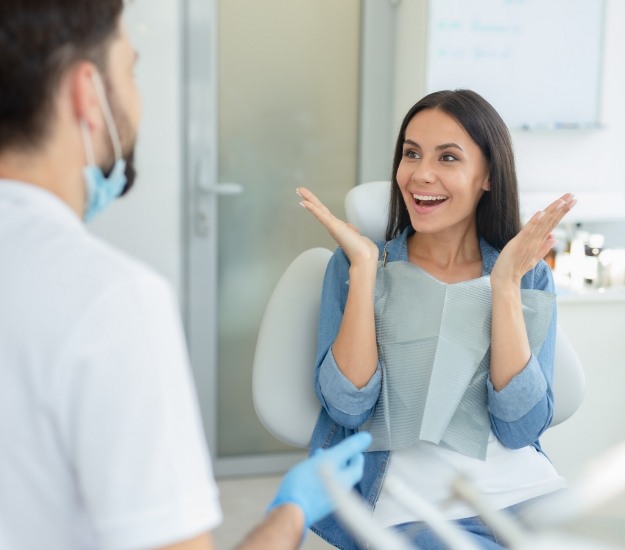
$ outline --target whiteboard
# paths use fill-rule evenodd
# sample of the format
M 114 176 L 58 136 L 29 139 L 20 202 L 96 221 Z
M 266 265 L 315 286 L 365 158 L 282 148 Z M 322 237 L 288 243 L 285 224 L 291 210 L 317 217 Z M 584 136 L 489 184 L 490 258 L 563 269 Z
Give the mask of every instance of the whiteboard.
M 511 129 L 560 128 L 586 128 L 599 126 L 599 106 L 603 33 L 604 0 L 430 0 L 428 10 L 428 30 L 426 54 L 426 92 L 447 89 L 469 88 L 479 93 L 494 106 Z

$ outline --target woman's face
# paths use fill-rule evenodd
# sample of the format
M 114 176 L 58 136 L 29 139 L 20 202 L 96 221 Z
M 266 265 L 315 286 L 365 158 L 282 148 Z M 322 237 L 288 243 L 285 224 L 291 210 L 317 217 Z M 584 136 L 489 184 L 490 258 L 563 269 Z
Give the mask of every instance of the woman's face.
M 483 193 L 490 189 L 488 167 L 482 152 L 465 130 L 454 118 L 437 109 L 426 109 L 415 115 L 406 128 L 402 158 L 396 174 L 397 181 L 407 208 L 413 228 L 419 233 L 436 233 L 454 231 L 464 232 L 475 223 L 476 207 Z

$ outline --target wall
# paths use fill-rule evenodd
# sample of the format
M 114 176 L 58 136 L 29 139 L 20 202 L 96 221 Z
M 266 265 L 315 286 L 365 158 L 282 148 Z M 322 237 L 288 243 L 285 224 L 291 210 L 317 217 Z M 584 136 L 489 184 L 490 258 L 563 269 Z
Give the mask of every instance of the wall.
M 395 33 L 395 11 L 389 3 L 376 0 L 362 0 L 361 17 L 360 76 L 358 167 L 358 183 L 377 180 L 388 180 L 390 173 L 393 142 L 395 132 L 390 123 L 393 118 L 395 68 L 391 61 L 395 55 L 394 37 Z
M 89 226 L 93 231 L 120 248 L 145 261 L 162 274 L 172 283 L 180 295 L 182 290 L 182 254 L 181 209 L 182 180 L 181 145 L 181 97 L 182 81 L 180 32 L 181 24 L 180 3 L 175 0 L 161 0 L 157 2 L 131 2 L 127 4 L 124 18 L 134 46 L 139 54 L 135 75 L 143 100 L 143 110 L 136 154 L 138 179 L 131 193 L 118 201 L 104 214 L 95 219 Z
M 519 184 L 522 191 L 541 191 L 550 190 L 579 192 L 594 191 L 617 191 L 625 194 L 625 172 L 622 168 L 622 145 L 625 138 L 625 71 L 623 67 L 623 56 L 625 52 L 625 3 L 619 0 L 606 0 L 604 58 L 601 103 L 601 119 L 603 127 L 595 130 L 565 130 L 549 132 L 512 132 L 517 162 Z M 603 233 L 606 239 L 605 247 L 625 247 L 625 221 L 594 223 L 584 222 L 584 229 L 592 233 Z M 620 213 L 625 219 L 625 210 Z
M 625 52 L 625 3 L 619 0 L 606 0 L 604 59 L 601 106 L 602 129 L 582 131 L 524 132 L 514 132 L 513 136 L 516 154 L 520 185 L 522 190 L 538 190 L 555 189 L 564 191 L 605 190 L 616 190 L 625 191 L 625 173 L 622 168 L 622 145 L 625 138 L 625 71 L 623 67 L 623 56 Z
M 623 55 L 625 51 L 625 3 L 620 0 L 606 0 L 604 58 L 601 105 L 601 116 L 604 128 L 592 130 L 514 131 L 513 136 L 521 191 L 553 190 L 572 191 L 601 190 L 619 190 L 625 192 L 625 172 L 621 169 L 622 143 L 625 138 L 625 72 L 623 68 Z M 426 15 L 426 0 L 401 1 L 394 9 L 396 18 L 396 40 L 394 52 L 396 71 L 394 86 L 395 114 L 392 123 L 395 135 L 403 116 L 410 106 L 420 98 L 424 89 L 424 72 L 425 44 L 422 18 Z M 372 179 L 378 179 L 389 168 L 380 166 L 377 174 L 371 173 Z

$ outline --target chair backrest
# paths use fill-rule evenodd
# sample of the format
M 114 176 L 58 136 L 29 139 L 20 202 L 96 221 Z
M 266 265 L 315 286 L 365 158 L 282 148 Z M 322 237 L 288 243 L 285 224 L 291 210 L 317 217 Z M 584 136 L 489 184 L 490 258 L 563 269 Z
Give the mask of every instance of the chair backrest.
M 554 398 L 554 405 L 553 416 L 550 427 L 561 423 L 573 415 L 581 405 L 584 397 L 586 381 L 582 364 L 570 340 L 560 325 L 557 325 L 556 344 L 554 360 L 554 369 L 552 386 Z
M 306 250 L 292 262 L 279 281 L 270 299 L 262 320 L 257 342 L 253 371 L 253 396 L 256 412 L 263 425 L 279 440 L 297 447 L 307 447 L 321 407 L 313 389 L 313 372 L 316 354 L 316 340 L 322 282 L 331 251 L 321 248 Z M 554 414 L 551 427 L 565 420 L 579 408 L 584 394 L 585 378 L 581 363 L 569 339 L 558 325 L 556 343 L 553 387 L 554 395 Z M 383 240 L 386 227 L 386 215 L 381 205 L 388 205 L 389 182 L 373 182 L 356 186 L 346 195 L 345 208 L 349 222 L 353 224 L 364 234 L 375 240 Z
M 315 248 L 304 252 L 292 262 L 280 279 L 270 298 L 261 323 L 254 359 L 252 387 L 255 410 L 263 425 L 279 440 L 297 447 L 307 447 L 320 409 L 320 404 L 314 390 L 313 377 L 317 343 L 316 339 L 322 284 L 326 267 L 332 253 L 329 249 Z

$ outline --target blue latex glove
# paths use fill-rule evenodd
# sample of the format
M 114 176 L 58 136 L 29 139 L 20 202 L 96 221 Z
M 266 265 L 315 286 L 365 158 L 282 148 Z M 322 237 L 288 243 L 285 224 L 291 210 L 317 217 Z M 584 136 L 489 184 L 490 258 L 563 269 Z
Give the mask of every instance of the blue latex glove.
M 370 444 L 372 439 L 370 434 L 366 432 L 360 432 L 346 439 L 337 445 L 327 450 L 318 450 L 313 456 L 290 469 L 284 477 L 274 499 L 269 506 L 268 511 L 280 505 L 289 503 L 299 506 L 304 513 L 306 528 L 323 518 L 334 510 L 335 506 L 327 493 L 319 472 L 320 464 L 328 464 L 334 472 L 336 479 L 346 488 L 350 488 L 360 481 L 363 474 L 364 460 L 363 452 Z

